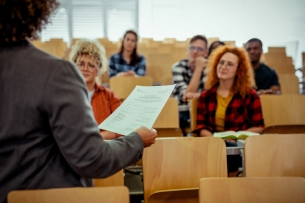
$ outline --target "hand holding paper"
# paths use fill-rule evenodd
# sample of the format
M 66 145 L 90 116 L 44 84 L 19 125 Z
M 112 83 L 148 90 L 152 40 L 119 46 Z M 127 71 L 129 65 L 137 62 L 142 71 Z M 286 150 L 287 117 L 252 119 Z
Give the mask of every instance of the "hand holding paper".
M 142 126 L 152 129 L 151 128 L 161 111 L 172 92 L 175 86 L 176 85 L 169 85 L 167 86 L 136 86 L 135 88 L 125 101 L 121 105 L 121 106 L 114 111 L 106 120 L 99 125 L 99 128 L 117 133 L 123 135 L 127 135 L 136 130 Z
M 140 135 L 140 136 L 142 139 L 144 146 L 144 147 L 148 147 L 155 143 L 155 139 L 157 136 L 157 131 L 154 129 L 150 130 L 150 129 L 144 127 L 141 127 L 135 131 Z

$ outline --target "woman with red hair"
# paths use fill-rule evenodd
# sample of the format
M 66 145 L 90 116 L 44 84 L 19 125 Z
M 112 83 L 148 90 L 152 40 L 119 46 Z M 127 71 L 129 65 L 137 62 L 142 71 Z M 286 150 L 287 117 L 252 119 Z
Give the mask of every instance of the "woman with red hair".
M 205 92 L 204 90 L 198 100 L 197 115 L 197 126 L 195 131 L 199 136 L 206 137 L 212 136 L 214 132 L 233 131 L 247 131 L 261 133 L 263 129 L 264 124 L 261 107 L 260 99 L 253 88 L 255 85 L 252 68 L 247 55 L 244 50 L 234 47 L 223 46 L 215 50 L 210 57 L 206 72 Z
M 213 51 L 209 58 L 209 62 L 206 69 L 206 73 L 205 92 L 204 90 L 198 100 L 197 113 L 197 126 L 195 131 L 199 136 L 206 137 L 212 136 L 214 132 L 233 131 L 248 131 L 260 133 L 262 132 L 264 125 L 260 100 L 256 92 L 253 88 L 255 85 L 252 68 L 247 55 L 244 50 L 234 47 L 223 46 Z M 238 168 L 242 166 L 242 161 L 240 155 L 234 155 L 232 156 L 227 156 L 227 159 L 229 176 L 234 176 Z M 226 140 L 226 146 L 237 146 L 234 140 Z

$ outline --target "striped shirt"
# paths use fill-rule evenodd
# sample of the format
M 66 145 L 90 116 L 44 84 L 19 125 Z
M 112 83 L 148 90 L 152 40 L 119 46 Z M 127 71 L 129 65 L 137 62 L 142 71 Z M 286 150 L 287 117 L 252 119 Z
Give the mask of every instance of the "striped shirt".
M 173 78 L 172 76 L 173 82 L 173 84 L 177 84 L 173 92 L 173 94 L 176 99 L 177 100 L 180 107 L 179 108 L 180 111 L 188 111 L 187 103 L 183 102 L 182 99 L 189 84 L 193 75 L 193 71 L 190 69 L 187 58 L 176 63 L 172 66 L 172 70 Z M 204 87 L 204 83 L 203 78 L 204 80 L 204 74 L 202 73 L 199 85 L 197 92 L 202 92 Z M 186 108 L 181 107 L 186 105 Z

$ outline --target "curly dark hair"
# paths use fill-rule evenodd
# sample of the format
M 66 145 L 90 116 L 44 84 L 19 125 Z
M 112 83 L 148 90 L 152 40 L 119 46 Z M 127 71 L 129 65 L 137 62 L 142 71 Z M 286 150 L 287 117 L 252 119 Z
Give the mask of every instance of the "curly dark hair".
M 0 45 L 10 44 L 24 40 L 27 38 L 32 39 L 37 39 L 38 37 L 37 32 L 40 32 L 44 26 L 50 22 L 49 18 L 55 11 L 60 5 L 57 0 L 0 0 Z

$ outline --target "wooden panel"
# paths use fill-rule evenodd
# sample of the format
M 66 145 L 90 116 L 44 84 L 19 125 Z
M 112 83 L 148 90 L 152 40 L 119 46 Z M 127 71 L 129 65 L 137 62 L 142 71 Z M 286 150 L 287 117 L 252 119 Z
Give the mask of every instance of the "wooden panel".
M 268 203 L 305 203 L 305 179 L 298 177 L 282 178 L 284 177 L 270 177 L 268 178 L 217 178 L 201 179 L 200 184 L 200 190 L 199 194 L 200 198 L 200 203 Z
M 177 41 L 176 40 L 175 38 L 165 38 L 163 41 L 163 43 L 168 44 L 173 44 Z
M 207 38 L 208 44 L 209 47 L 213 42 L 218 41 L 219 41 L 219 38 L 217 37 L 213 37 L 211 38 Z
M 245 167 L 246 177 L 275 177 L 286 176 L 305 177 L 305 149 L 304 145 L 305 141 L 305 134 L 278 134 L 274 135 L 255 136 L 247 138 L 245 142 Z
M 97 41 L 105 47 L 108 46 L 117 46 L 117 45 L 110 41 L 109 40 L 108 38 L 97 38 Z
M 173 49 L 172 54 L 172 58 L 171 65 L 172 65 L 177 62 L 183 59 L 186 59 L 188 55 L 187 56 L 188 52 L 188 47 L 183 48 L 185 47 L 181 48 L 177 48 Z
M 108 84 L 109 82 L 109 74 L 107 70 L 106 72 L 104 72 L 100 77 L 100 81 L 101 79 L 102 84 L 106 84 L 104 83 Z
M 278 77 L 279 77 L 279 81 L 281 88 L 281 93 L 284 94 L 300 94 L 300 90 L 299 85 L 300 84 L 299 79 L 294 75 L 296 74 L 279 74 Z
M 174 43 L 174 47 L 177 48 L 183 48 L 187 49 L 188 45 L 189 44 L 185 41 L 177 41 Z
M 167 54 L 168 54 L 172 53 L 173 47 L 173 45 L 171 44 L 161 44 L 157 49 L 157 53 L 164 54 L 162 53 Z
M 276 71 L 277 75 L 286 74 L 295 74 L 295 69 L 294 65 L 290 64 L 282 64 L 270 63 L 266 63 L 267 65 Z
M 71 42 L 70 48 L 71 47 L 74 45 L 75 45 L 76 42 L 82 38 L 73 38 Z
M 195 129 L 197 125 L 197 110 L 198 98 L 195 98 L 191 100 L 190 103 L 190 111 L 189 109 L 190 115 L 190 126 L 191 130 L 190 128 L 191 131 L 195 130 Z
M 120 170 L 120 171 L 113 175 L 107 178 L 95 179 L 94 180 L 94 186 L 97 187 L 102 187 L 119 186 L 124 186 L 124 177 L 123 170 Z
M 114 45 L 110 46 L 104 46 L 106 53 L 106 57 L 108 60 L 111 56 L 111 55 L 115 54 L 119 52 L 120 48 Z
M 144 150 L 143 159 L 144 196 L 145 202 L 148 202 L 148 198 L 154 193 L 158 191 L 192 188 L 198 188 L 199 179 L 205 177 L 227 177 L 226 150 L 223 140 L 211 137 L 209 138 L 180 137 L 178 138 L 157 138 L 155 144 Z
M 235 41 L 222 41 L 226 44 L 224 45 L 232 46 L 236 46 L 235 43 Z
M 49 42 L 46 42 L 51 44 L 53 44 L 51 45 L 56 47 L 56 56 L 60 58 L 64 58 L 65 55 L 68 47 L 67 48 L 67 43 L 62 40 L 64 39 L 60 38 L 51 38 Z
M 175 98 L 171 97 L 167 100 L 167 101 L 161 112 L 157 118 L 153 126 L 153 128 L 179 128 L 179 112 L 178 103 Z
M 126 99 L 132 91 L 137 85 L 144 86 L 152 86 L 153 83 L 151 78 L 147 76 L 142 76 L 144 77 L 111 77 L 109 81 L 110 87 L 110 88 L 115 94 L 118 98 L 122 99 Z
M 80 203 L 84 202 L 97 203 L 103 202 L 112 203 L 129 203 L 129 193 L 127 187 L 105 187 L 101 188 L 75 188 L 55 189 L 39 190 L 17 191 L 10 192 L 8 196 L 8 203 L 69 203 L 67 202 Z
M 305 125 L 275 125 L 273 126 L 269 126 L 264 129 L 262 134 L 298 134 L 300 133 L 305 134 Z
M 157 48 L 151 47 L 141 47 L 143 48 L 139 48 L 138 52 L 142 55 L 144 55 L 146 58 L 146 60 L 148 55 L 157 53 Z
M 161 80 L 161 84 L 164 85 L 172 85 L 173 84 L 172 77 L 173 76 L 167 76 L 163 77 L 163 79 Z
M 285 53 L 266 53 L 265 55 L 264 53 L 265 62 L 267 65 L 274 69 L 275 69 L 278 74 L 294 74 L 295 72 L 295 68 L 293 64 L 292 58 L 285 55 Z
M 67 44 L 62 40 L 64 39 L 58 38 L 51 38 L 50 41 L 43 42 L 43 43 L 40 41 L 32 41 L 32 44 L 37 48 L 47 53 L 57 57 L 60 58 L 67 58 L 67 56 L 66 56 L 68 52 L 67 48 Z
M 263 115 L 265 123 L 265 126 L 277 125 L 294 124 L 305 124 L 305 95 L 293 95 L 288 94 L 284 95 L 261 95 L 260 98 L 261 99 Z
M 175 190 L 171 190 L 159 191 L 154 193 L 149 197 L 148 202 L 149 203 L 198 203 L 198 199 L 199 199 L 198 195 L 199 193 L 198 188 L 193 188 L 195 189 L 187 189 Z
M 268 52 L 271 53 L 285 53 L 286 56 L 286 52 L 285 47 L 268 47 Z
M 292 59 L 288 57 L 287 57 L 285 53 L 271 53 L 267 52 L 269 53 L 265 53 L 265 57 L 267 62 L 268 60 L 272 62 L 272 61 L 276 61 L 280 63 L 287 62 L 288 62 L 292 63 Z
M 149 54 L 147 57 L 147 71 L 146 75 L 151 77 L 152 78 L 154 82 L 161 82 L 164 77 L 167 77 L 172 75 L 172 55 L 170 54 Z
M 141 41 L 141 43 L 149 43 L 154 41 L 153 38 L 142 38 Z
M 181 137 L 182 133 L 181 129 L 179 128 L 155 128 L 157 131 L 157 137 Z

